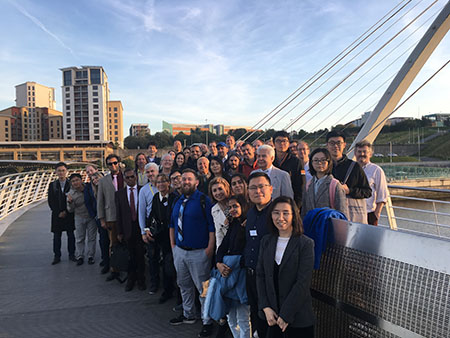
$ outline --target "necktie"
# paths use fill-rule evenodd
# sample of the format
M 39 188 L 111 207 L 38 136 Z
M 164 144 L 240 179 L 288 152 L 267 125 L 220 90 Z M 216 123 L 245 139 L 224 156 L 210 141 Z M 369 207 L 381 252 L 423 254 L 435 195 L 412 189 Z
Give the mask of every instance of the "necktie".
M 116 192 L 118 189 L 118 182 L 117 175 L 113 175 L 113 184 L 115 188 Z
M 189 199 L 185 198 L 182 203 L 179 210 L 178 221 L 178 238 L 181 243 L 183 240 L 183 215 L 186 203 L 187 203 L 188 200 Z
M 137 215 L 136 211 L 134 198 L 134 194 L 133 192 L 134 188 L 130 187 L 130 205 L 132 221 L 136 221 L 137 219 Z

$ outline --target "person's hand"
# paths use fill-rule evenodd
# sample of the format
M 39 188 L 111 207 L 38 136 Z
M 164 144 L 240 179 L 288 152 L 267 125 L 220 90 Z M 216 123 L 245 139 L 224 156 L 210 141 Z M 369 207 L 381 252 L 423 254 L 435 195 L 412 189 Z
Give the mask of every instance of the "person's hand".
M 142 240 L 146 243 L 148 244 L 148 239 L 147 234 L 142 234 Z
M 218 269 L 222 276 L 223 277 L 228 277 L 231 272 L 232 271 L 230 267 L 223 263 L 217 263 L 216 265 Z
M 289 324 L 286 322 L 280 317 L 278 317 L 277 322 L 277 323 L 280 328 L 282 332 L 285 332 L 286 329 Z
M 213 254 L 213 249 L 208 247 L 205 249 L 205 254 L 210 258 L 212 258 Z
M 69 194 L 67 194 L 67 199 L 68 203 L 72 203 L 73 201 L 73 197 Z
M 347 184 L 343 184 L 342 186 L 344 190 L 346 195 L 348 195 L 350 192 L 348 187 Z
M 155 241 L 155 240 L 150 231 L 151 230 L 145 230 L 146 232 L 147 240 L 146 244 L 147 243 L 150 241 Z
M 102 228 L 107 229 L 107 227 L 105 219 L 101 218 L 103 219 L 100 219 L 100 223 Z
M 118 234 L 117 237 L 118 241 L 121 242 L 122 242 L 123 238 L 123 234 Z
M 59 213 L 58 216 L 60 218 L 65 218 L 67 216 L 67 212 L 65 211 L 63 211 Z
M 263 309 L 263 310 L 265 314 L 267 322 L 269 326 L 273 326 L 277 324 L 277 320 L 278 316 L 277 315 L 272 308 L 268 307 L 267 307 Z

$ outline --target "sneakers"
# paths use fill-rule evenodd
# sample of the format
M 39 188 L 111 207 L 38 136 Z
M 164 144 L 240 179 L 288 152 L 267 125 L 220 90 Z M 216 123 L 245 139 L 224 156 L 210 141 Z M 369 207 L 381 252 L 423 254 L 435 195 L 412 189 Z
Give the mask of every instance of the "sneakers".
M 172 309 L 174 312 L 178 312 L 183 311 L 183 309 L 182 304 L 177 304 L 177 305 L 172 308 Z
M 182 313 L 181 315 L 177 317 L 170 320 L 169 323 L 172 325 L 189 324 L 193 324 L 197 321 L 196 320 L 195 318 L 186 318 Z
M 75 256 L 74 255 L 70 255 L 69 258 L 70 261 L 77 262 L 77 260 Z
M 59 263 L 61 262 L 59 261 L 61 261 L 59 257 L 54 257 L 54 258 L 51 264 L 54 265 L 55 265 Z
M 212 334 L 213 328 L 213 324 L 204 324 L 202 328 L 202 329 L 198 335 L 199 338 L 206 337 L 210 337 Z
M 84 259 L 83 258 L 79 258 L 77 261 L 77 266 L 79 266 L 83 264 L 84 263 Z
M 93 257 L 89 257 L 88 259 L 88 263 L 89 265 L 93 265 L 95 262 L 95 261 Z

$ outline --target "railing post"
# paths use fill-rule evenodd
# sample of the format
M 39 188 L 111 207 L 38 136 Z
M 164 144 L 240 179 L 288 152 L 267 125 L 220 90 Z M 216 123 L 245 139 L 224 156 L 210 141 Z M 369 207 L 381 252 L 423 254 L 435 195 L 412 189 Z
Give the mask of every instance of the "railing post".
M 388 220 L 390 228 L 393 230 L 397 230 L 397 225 L 393 207 L 392 201 L 390 196 L 388 196 L 386 205 L 385 206 Z
M 437 228 L 438 236 L 441 237 L 439 224 L 438 220 L 438 216 L 436 212 L 437 211 L 436 209 L 436 205 L 434 201 L 432 202 L 433 208 L 435 219 L 436 226 Z

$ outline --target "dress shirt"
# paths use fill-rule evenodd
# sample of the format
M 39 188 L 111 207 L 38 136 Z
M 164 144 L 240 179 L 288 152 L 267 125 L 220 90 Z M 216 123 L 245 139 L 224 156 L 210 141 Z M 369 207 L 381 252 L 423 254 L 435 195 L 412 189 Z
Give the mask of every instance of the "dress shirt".
M 152 208 L 152 203 L 154 195 L 158 192 L 157 188 L 148 183 L 140 189 L 139 194 L 138 215 L 139 225 L 141 229 L 141 233 L 145 235 L 146 220 L 149 216 Z
M 130 195 L 131 191 L 130 188 L 133 188 L 134 201 L 135 207 L 136 212 L 138 209 L 138 189 L 137 185 L 131 187 L 127 185 L 127 196 L 129 204 L 130 202 Z
M 363 168 L 372 191 L 372 196 L 366 199 L 366 205 L 368 214 L 369 213 L 374 211 L 377 203 L 386 203 L 389 193 L 386 179 L 385 174 L 381 167 L 373 163 L 369 162 Z

